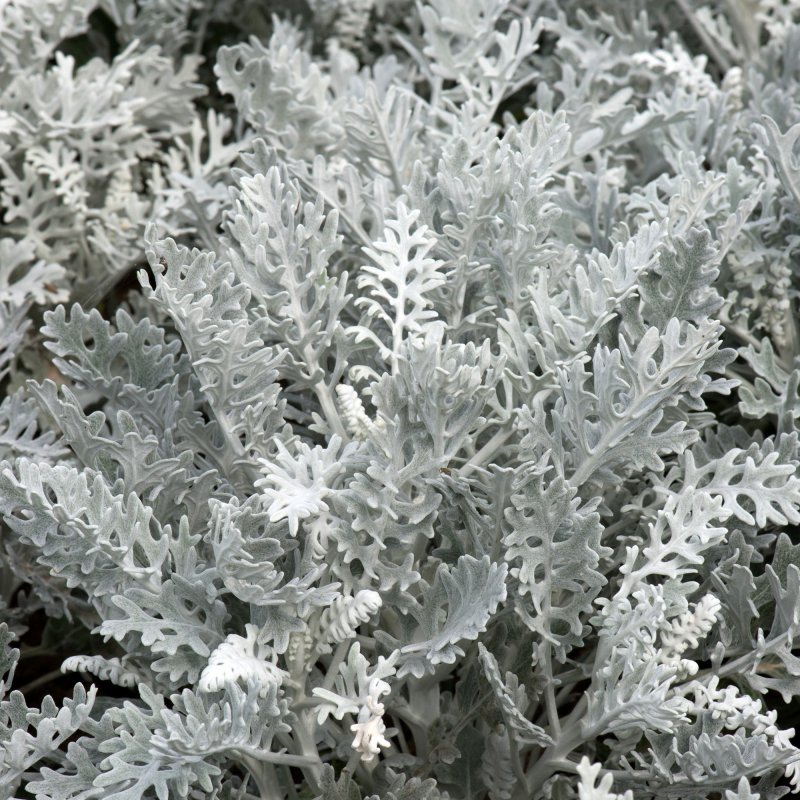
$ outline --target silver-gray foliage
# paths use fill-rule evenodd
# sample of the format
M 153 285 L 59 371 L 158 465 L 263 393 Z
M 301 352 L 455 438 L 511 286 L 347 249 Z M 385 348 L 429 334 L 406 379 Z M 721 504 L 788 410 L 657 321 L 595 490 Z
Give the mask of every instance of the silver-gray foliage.
M 797 259 L 800 248 L 800 10 L 777 0 L 634 0 L 310 0 L 306 3 L 198 0 L 0 0 L 0 770 L 0 800 L 253 800 L 525 800 L 756 799 L 800 792 L 800 753 L 784 710 L 800 692 L 800 372 Z M 30 668 L 44 653 L 62 665 L 59 682 Z M 38 646 L 30 626 L 44 614 L 49 620 Z

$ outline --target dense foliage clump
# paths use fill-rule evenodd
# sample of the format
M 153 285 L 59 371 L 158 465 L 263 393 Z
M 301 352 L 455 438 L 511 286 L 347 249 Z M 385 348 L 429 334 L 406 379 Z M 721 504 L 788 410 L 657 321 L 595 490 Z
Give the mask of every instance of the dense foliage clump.
M 223 0 L 0 0 L 0 800 L 185 799 L 568 800 L 771 800 L 800 787 L 800 750 L 792 740 L 800 666 L 793 639 L 800 631 L 800 274 L 800 9 L 780 0 L 633 2 L 527 0 L 310 0 L 305 4 Z

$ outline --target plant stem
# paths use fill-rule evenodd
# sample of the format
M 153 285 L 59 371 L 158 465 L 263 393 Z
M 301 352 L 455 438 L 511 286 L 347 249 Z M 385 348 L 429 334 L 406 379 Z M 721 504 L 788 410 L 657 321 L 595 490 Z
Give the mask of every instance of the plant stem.
M 564 722 L 564 726 L 561 735 L 553 745 L 547 749 L 537 761 L 527 777 L 526 795 L 520 795 L 519 790 L 514 800 L 525 800 L 529 797 L 538 795 L 542 785 L 553 774 L 558 771 L 563 770 L 566 757 L 586 739 L 590 738 L 596 733 L 596 729 L 589 735 L 584 736 L 581 724 L 582 718 L 585 713 L 588 703 L 587 695 L 583 694 L 581 698 Z
M 508 738 L 513 771 L 517 779 L 517 785 L 525 786 L 526 782 L 526 777 L 522 765 L 520 755 L 520 749 L 514 737 L 510 727 L 506 725 L 506 733 Z
M 60 669 L 56 669 L 42 675 L 23 686 L 19 690 L 23 695 L 62 676 L 62 673 Z
M 545 689 L 545 702 L 549 724 L 553 735 L 557 738 L 561 736 L 561 728 L 558 713 L 554 687 L 552 681 L 549 681 Z
M 340 666 L 346 655 L 349 649 L 350 640 L 348 639 L 337 645 L 327 669 L 326 675 L 321 686 L 321 689 L 330 690 L 333 685 Z
M 244 756 L 241 761 L 247 768 L 258 789 L 261 800 L 277 800 L 282 797 L 282 793 L 273 765 L 262 763 L 253 756 Z
M 343 442 L 347 442 L 350 438 L 342 423 L 340 416 L 333 399 L 329 387 L 324 381 L 320 380 L 312 387 L 320 403 L 321 408 L 329 425 L 333 432 L 341 438 Z
M 691 26 L 723 73 L 727 72 L 731 66 L 731 61 L 722 51 L 703 25 L 697 19 L 693 10 L 686 0 L 675 0 L 683 13 L 686 20 Z
M 297 724 L 294 730 L 295 736 L 301 750 L 302 757 L 305 761 L 303 772 L 313 791 L 317 794 L 321 793 L 320 785 L 322 770 L 322 765 L 314 737 L 309 726 L 309 711 L 297 715 Z
M 556 772 L 561 768 L 561 764 L 567 755 L 579 745 L 583 740 L 581 732 L 580 722 L 576 720 L 570 725 L 566 727 L 558 741 L 544 752 L 542 756 L 536 763 L 527 777 L 526 797 L 539 796 L 542 785 Z
M 753 346 L 759 352 L 761 348 L 761 343 L 754 335 L 734 324 L 729 323 L 724 325 L 726 330 L 744 342 Z
M 491 459 L 501 448 L 512 434 L 514 429 L 510 426 L 506 426 L 497 431 L 488 442 L 461 467 L 458 470 L 459 477 L 465 477 L 480 467 Z
M 348 776 L 352 776 L 356 769 L 361 758 L 361 753 L 358 751 L 353 751 L 347 763 L 343 769 L 342 774 L 347 774 Z

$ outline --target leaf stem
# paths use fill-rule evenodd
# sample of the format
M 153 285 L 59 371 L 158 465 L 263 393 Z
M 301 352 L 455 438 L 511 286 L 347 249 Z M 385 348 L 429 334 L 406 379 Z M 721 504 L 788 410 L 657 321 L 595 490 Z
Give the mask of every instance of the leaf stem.
M 321 686 L 322 689 L 329 690 L 333 687 L 340 666 L 349 650 L 350 640 L 346 640 L 338 644 L 334 653 L 328 666 L 326 675 Z
M 330 391 L 330 387 L 322 379 L 312 387 L 318 399 L 322 410 L 329 425 L 333 432 L 341 438 L 343 442 L 348 442 L 350 437 L 343 425 Z

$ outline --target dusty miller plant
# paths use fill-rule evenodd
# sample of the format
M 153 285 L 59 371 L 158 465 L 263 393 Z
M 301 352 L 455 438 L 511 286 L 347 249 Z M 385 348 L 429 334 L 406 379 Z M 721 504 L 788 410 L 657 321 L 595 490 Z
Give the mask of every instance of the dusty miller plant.
M 0 798 L 439 800 L 776 798 L 800 788 L 800 756 L 790 723 L 800 675 L 793 639 L 800 629 L 800 345 L 796 266 L 800 240 L 800 20 L 792 2 L 552 2 L 541 0 L 311 1 L 301 6 L 154 0 L 0 0 L 0 512 L 3 518 L 0 680 Z M 24 697 L 43 680 L 31 671 L 32 655 L 51 650 L 75 683 L 34 703 Z M 28 637 L 44 614 L 49 626 L 34 648 Z M 114 289 L 138 268 L 138 290 Z

